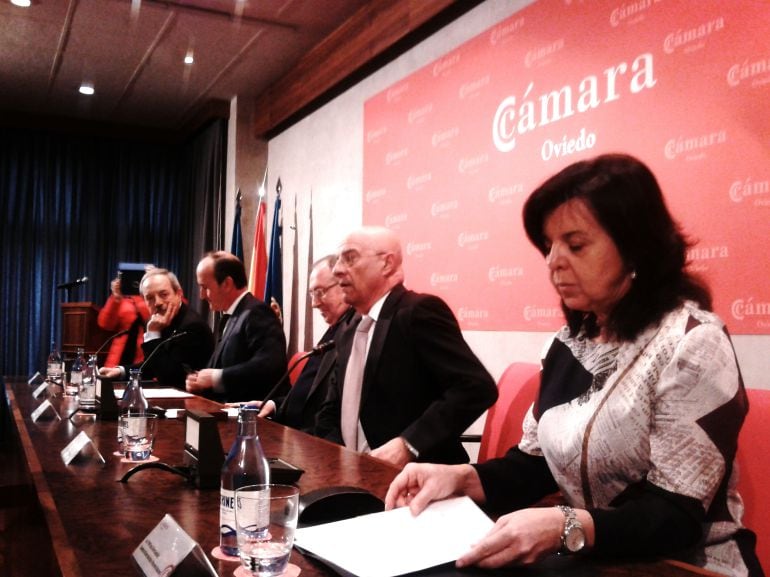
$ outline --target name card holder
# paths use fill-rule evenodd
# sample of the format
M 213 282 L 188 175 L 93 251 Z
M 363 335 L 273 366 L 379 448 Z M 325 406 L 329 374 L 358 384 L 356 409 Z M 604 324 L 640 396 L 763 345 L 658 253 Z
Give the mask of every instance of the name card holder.
M 45 380 L 38 370 L 28 379 L 27 384 L 31 386 L 35 384 L 37 384 Z
M 31 418 L 34 423 L 44 414 L 51 411 L 57 420 L 62 420 L 58 412 L 55 407 L 51 404 L 50 400 L 46 399 L 31 413 Z
M 134 551 L 131 558 L 134 565 L 144 577 L 217 577 L 216 571 L 198 543 L 193 540 L 179 525 L 171 515 L 166 514 L 156 527 L 149 533 Z
M 32 393 L 33 398 L 37 399 L 45 392 L 47 392 L 50 386 L 58 386 L 54 383 L 47 381 L 42 382 Z M 51 396 L 55 396 L 54 392 Z
M 60 453 L 65 465 L 69 465 L 73 460 L 86 446 L 91 445 L 96 456 L 101 460 L 102 464 L 106 464 L 105 460 L 86 433 L 82 430 Z

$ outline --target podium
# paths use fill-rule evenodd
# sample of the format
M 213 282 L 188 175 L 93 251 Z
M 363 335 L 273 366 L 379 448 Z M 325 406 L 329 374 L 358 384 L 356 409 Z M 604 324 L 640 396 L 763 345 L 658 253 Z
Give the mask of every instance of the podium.
M 82 347 L 87 355 L 95 353 L 99 347 L 113 334 L 100 328 L 97 322 L 99 307 L 90 302 L 67 302 L 61 303 L 62 321 L 62 341 L 61 352 L 68 357 L 73 357 L 79 347 Z

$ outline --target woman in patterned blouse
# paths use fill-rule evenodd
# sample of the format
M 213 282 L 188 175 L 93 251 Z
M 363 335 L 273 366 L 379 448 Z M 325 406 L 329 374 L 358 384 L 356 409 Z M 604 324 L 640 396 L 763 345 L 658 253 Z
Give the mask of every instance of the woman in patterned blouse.
M 728 575 L 758 577 L 764 575 L 754 552 L 755 534 L 742 526 L 743 503 L 736 490 L 737 475 L 734 467 L 738 435 L 749 406 L 730 339 L 723 322 L 711 312 L 710 290 L 686 268 L 687 241 L 667 208 L 655 176 L 641 161 L 626 155 L 614 154 L 574 163 L 546 181 L 528 198 L 523 211 L 527 235 L 544 256 L 552 283 L 560 297 L 567 323 L 544 348 L 539 394 L 524 420 L 522 441 L 504 456 L 478 465 L 409 464 L 394 481 L 386 498 L 386 507 L 408 505 L 416 515 L 434 500 L 464 493 L 494 512 L 504 512 L 490 533 L 456 562 L 458 566 L 477 565 L 485 568 L 533 562 L 555 552 L 643 558 L 672 557 Z M 566 504 L 556 507 L 531 507 L 545 496 L 558 491 Z

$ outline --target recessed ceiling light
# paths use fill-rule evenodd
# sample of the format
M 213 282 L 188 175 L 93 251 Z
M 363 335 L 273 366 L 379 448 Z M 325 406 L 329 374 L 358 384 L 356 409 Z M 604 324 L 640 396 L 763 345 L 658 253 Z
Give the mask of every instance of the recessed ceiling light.
M 11 0 L 11 3 L 16 6 L 21 7 L 30 7 L 32 3 L 31 0 Z
M 192 65 L 194 61 L 194 57 L 192 51 L 190 51 L 185 55 L 184 59 L 184 63 L 188 65 Z
M 79 91 L 80 93 L 86 95 L 93 95 L 95 91 L 93 85 L 89 83 L 84 83 L 80 86 Z

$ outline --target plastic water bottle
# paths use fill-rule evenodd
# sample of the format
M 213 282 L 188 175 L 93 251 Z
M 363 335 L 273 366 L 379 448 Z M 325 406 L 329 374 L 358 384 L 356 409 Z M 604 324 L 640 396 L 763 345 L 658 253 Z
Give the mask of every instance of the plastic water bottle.
M 46 374 L 47 380 L 56 384 L 61 385 L 62 383 L 62 358 L 55 341 L 52 341 L 49 355 L 47 361 L 47 367 Z
M 96 379 L 98 372 L 97 361 L 97 357 L 95 354 L 91 354 L 83 371 L 82 381 L 79 401 L 79 405 L 85 407 L 93 407 L 96 403 L 95 395 L 96 383 Z
M 259 440 L 257 428 L 259 407 L 246 405 L 239 410 L 237 436 L 224 462 L 221 477 L 220 506 L 220 548 L 225 555 L 238 556 L 237 536 L 235 520 L 235 490 L 246 485 L 270 484 L 270 474 L 269 465 Z M 266 516 L 269 520 L 269 509 Z
M 71 366 L 70 377 L 65 386 L 65 395 L 73 396 L 78 394 L 81 386 L 84 367 L 86 363 L 84 349 L 82 348 L 77 348 L 77 352 Z

